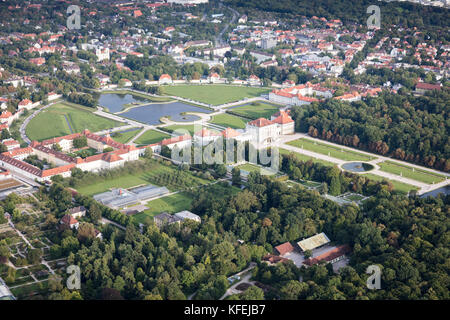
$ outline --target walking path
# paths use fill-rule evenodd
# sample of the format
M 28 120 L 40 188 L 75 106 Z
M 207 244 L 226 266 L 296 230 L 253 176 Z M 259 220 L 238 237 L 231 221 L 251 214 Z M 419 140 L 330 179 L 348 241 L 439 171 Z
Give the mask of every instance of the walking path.
M 292 135 L 284 136 L 277 142 L 273 146 L 285 149 L 319 159 L 333 163 L 339 166 L 350 161 L 346 161 L 308 150 L 292 146 L 286 143 L 302 138 L 307 138 L 310 140 L 345 150 L 356 152 L 372 157 L 377 159 L 366 162 L 374 165 L 375 169 L 368 172 L 363 172 L 360 174 L 370 173 L 388 179 L 408 184 L 419 188 L 418 195 L 423 194 L 450 184 L 449 178 L 450 174 L 427 168 L 417 165 L 398 160 L 359 150 L 311 137 L 309 135 L 301 133 L 297 133 Z M 408 178 L 380 170 L 379 166 L 377 164 L 386 160 L 401 165 L 411 167 L 432 173 L 446 176 L 448 179 L 438 183 L 428 184 Z

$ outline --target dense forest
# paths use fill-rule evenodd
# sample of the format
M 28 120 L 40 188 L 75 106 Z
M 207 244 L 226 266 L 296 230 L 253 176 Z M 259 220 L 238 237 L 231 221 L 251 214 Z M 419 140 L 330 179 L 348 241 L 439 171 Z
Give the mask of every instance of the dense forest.
M 80 265 L 82 272 L 82 290 L 69 293 L 56 279 L 51 279 L 49 298 L 54 299 L 184 299 L 195 292 L 194 299 L 217 299 L 223 295 L 228 286 L 226 277 L 243 269 L 252 261 L 258 263 L 253 272 L 254 278 L 264 285 L 264 290 L 254 287 L 239 295 L 231 295 L 230 299 L 448 299 L 449 226 L 448 217 L 450 196 L 423 199 L 392 194 L 385 188 L 360 207 L 352 205 L 342 207 L 314 192 L 298 187 L 289 188 L 285 183 L 252 172 L 246 190 L 236 194 L 222 186 L 219 191 L 212 187 L 194 191 L 191 211 L 201 216 L 202 224 L 189 221 L 159 229 L 151 223 L 141 231 L 129 219 L 126 232 L 110 226 L 103 228 L 104 241 L 94 239 L 84 231 L 63 230 L 52 240 L 55 244 L 51 251 L 68 257 L 68 262 Z M 352 248 L 350 264 L 338 274 L 333 273 L 329 265 L 320 264 L 310 268 L 297 268 L 291 263 L 269 266 L 261 262 L 261 257 L 281 243 L 313 235 L 323 231 L 336 243 L 349 244 Z M 369 264 L 378 264 L 382 269 L 382 290 L 371 291 L 367 289 L 365 269 Z M 55 205 L 52 215 L 58 215 L 66 209 L 58 205 L 62 200 L 57 187 L 41 190 L 39 198 Z M 47 216 L 47 223 L 58 221 Z M 87 204 L 80 198 L 76 198 L 79 203 Z M 305 164 L 299 162 L 291 166 Z
M 366 150 L 434 168 L 448 172 L 450 168 L 450 135 L 448 102 L 450 98 L 450 89 L 442 89 L 444 90 L 420 97 L 383 92 L 380 96 L 350 103 L 333 100 L 299 107 L 294 107 L 292 115 L 296 122 L 296 131 L 308 132 L 311 136 Z
M 297 16 L 305 16 L 310 18 L 314 16 L 323 17 L 327 19 L 341 19 L 345 25 L 349 25 L 353 24 L 366 25 L 366 21 L 369 16 L 366 11 L 369 6 L 375 4 L 379 6 L 381 10 L 381 24 L 382 28 L 393 24 L 408 27 L 416 27 L 424 30 L 431 29 L 435 27 L 442 27 L 447 28 L 450 20 L 450 13 L 447 9 L 430 6 L 423 6 L 407 2 L 400 3 L 396 1 L 390 2 L 365 0 L 356 1 L 348 0 L 315 0 L 313 6 L 311 1 L 299 0 L 248 0 L 244 1 L 240 0 L 225 0 L 224 3 L 240 8 L 244 11 L 258 10 L 264 12 L 273 12 L 283 14 L 283 17 L 290 18 Z M 448 39 L 448 32 L 447 35 L 443 34 Z

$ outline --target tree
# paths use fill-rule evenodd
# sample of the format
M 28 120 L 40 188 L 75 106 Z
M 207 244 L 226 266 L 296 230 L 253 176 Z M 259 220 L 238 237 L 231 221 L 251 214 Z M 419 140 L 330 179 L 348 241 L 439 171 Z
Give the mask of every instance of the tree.
M 264 300 L 264 292 L 261 288 L 254 286 L 252 286 L 238 296 L 242 300 Z
M 221 178 L 225 176 L 227 172 L 227 170 L 224 164 L 217 164 L 215 168 L 215 172 L 217 175 L 217 176 Z
M 101 219 L 102 213 L 97 203 L 93 202 L 92 202 L 89 207 L 88 213 L 90 218 L 93 223 L 96 223 Z
M 149 148 L 146 148 L 144 154 L 144 158 L 149 159 L 151 159 L 153 155 L 153 151 L 151 147 L 147 147 Z
M 232 172 L 232 181 L 233 185 L 235 185 L 239 186 L 241 183 L 241 173 L 239 168 L 235 167 L 233 167 Z
M 94 226 L 92 224 L 88 223 L 81 223 L 78 229 L 78 232 L 77 237 L 80 242 L 86 242 L 87 240 L 91 240 L 95 238 L 96 235 Z
M 12 138 L 11 137 L 10 133 L 8 129 L 3 129 L 1 132 L 1 137 L 0 141 L 1 140 Z
M 42 254 L 42 250 L 40 249 L 29 249 L 27 254 L 27 258 L 31 265 L 32 264 L 38 264 L 41 260 Z
M 76 149 L 82 148 L 87 146 L 87 138 L 85 136 L 81 136 L 77 138 L 76 137 L 73 141 L 73 144 L 74 148 L 78 148 Z

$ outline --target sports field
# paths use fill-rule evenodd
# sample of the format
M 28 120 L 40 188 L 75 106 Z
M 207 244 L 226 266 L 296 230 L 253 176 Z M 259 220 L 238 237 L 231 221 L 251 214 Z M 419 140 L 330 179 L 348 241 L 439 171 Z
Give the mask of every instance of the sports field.
M 272 115 L 279 111 L 280 106 L 275 105 L 263 102 L 256 101 L 251 103 L 236 107 L 229 108 L 227 112 L 240 116 L 251 119 L 256 119 L 261 117 L 270 119 Z
M 213 118 L 208 122 L 219 125 L 226 128 L 230 127 L 236 129 L 241 129 L 245 128 L 246 122 L 245 120 L 237 116 L 235 116 L 230 114 L 222 113 L 224 114 L 220 114 L 213 116 Z
M 221 85 L 176 85 L 172 86 L 166 86 L 162 87 L 164 94 L 174 96 L 180 97 L 213 105 L 219 105 L 232 102 L 236 102 L 246 98 L 251 98 L 260 96 L 262 94 L 267 94 L 271 90 L 266 88 L 258 88 L 241 86 Z
M 30 121 L 26 128 L 26 133 L 30 140 L 35 140 L 40 141 L 51 138 L 78 132 L 88 129 L 93 132 L 99 131 L 116 127 L 124 124 L 122 123 L 95 115 L 92 111 L 87 108 L 63 102 L 64 103 L 57 103 L 42 111 Z
M 305 138 L 303 138 L 286 143 L 293 146 L 325 155 L 335 158 L 347 161 L 369 161 L 375 159 L 375 157 L 371 157 L 361 153 L 354 151 L 349 150 L 335 146 L 313 141 Z
M 389 161 L 385 161 L 378 164 L 381 171 L 388 172 L 396 175 L 400 175 L 407 178 L 429 184 L 441 182 L 441 181 L 445 180 L 445 176 L 435 173 L 419 169 Z
M 161 132 L 153 130 L 148 130 L 137 139 L 133 142 L 139 145 L 147 145 L 155 143 L 162 141 L 162 140 L 170 137 L 170 135 L 169 134 L 165 134 Z

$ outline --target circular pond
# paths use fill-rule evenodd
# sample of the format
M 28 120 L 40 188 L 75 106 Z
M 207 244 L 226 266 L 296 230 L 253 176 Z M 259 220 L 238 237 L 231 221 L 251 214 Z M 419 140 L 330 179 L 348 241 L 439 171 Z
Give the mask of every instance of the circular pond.
M 374 169 L 374 166 L 370 164 L 362 162 L 349 162 L 351 163 L 346 163 L 342 165 L 342 168 L 348 171 L 355 172 L 366 172 L 371 170 Z

